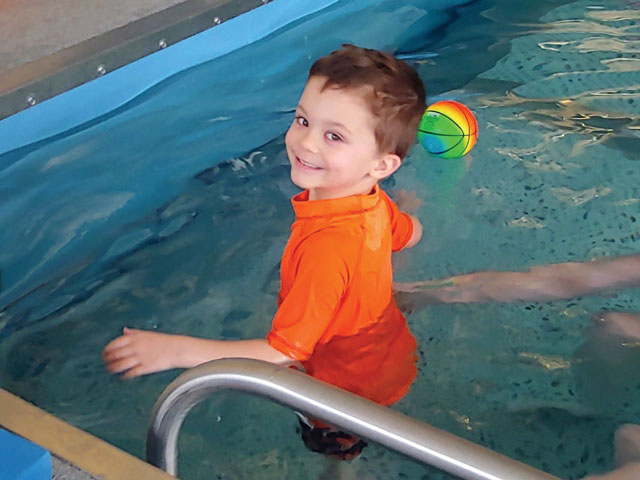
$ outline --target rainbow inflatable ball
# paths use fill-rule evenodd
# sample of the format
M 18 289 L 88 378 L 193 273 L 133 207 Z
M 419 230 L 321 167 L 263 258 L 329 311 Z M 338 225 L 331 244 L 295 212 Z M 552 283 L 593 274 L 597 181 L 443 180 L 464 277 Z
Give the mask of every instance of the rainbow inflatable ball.
M 440 101 L 433 104 L 426 109 L 420 122 L 417 135 L 420 143 L 431 155 L 442 158 L 459 158 L 468 153 L 476 143 L 478 132 L 477 122 L 471 111 L 463 104 L 453 101 Z

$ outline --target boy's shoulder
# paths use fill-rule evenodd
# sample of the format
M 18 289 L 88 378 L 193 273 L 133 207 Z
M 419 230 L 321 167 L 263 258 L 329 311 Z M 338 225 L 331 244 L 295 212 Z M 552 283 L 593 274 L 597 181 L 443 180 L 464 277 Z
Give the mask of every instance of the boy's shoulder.
M 352 250 L 357 249 L 364 235 L 361 224 L 335 222 L 312 233 L 304 239 L 303 243 L 306 248 L 313 249 L 318 252 L 323 252 L 330 255 L 345 254 Z
M 313 277 L 317 279 L 323 277 L 325 273 L 330 272 L 346 281 L 354 274 L 360 261 L 361 254 L 362 234 L 349 228 L 342 228 L 336 225 L 332 225 L 315 231 L 303 238 L 289 251 L 289 255 L 285 252 L 284 256 L 287 260 L 287 264 L 296 277 L 302 272 L 314 272 Z

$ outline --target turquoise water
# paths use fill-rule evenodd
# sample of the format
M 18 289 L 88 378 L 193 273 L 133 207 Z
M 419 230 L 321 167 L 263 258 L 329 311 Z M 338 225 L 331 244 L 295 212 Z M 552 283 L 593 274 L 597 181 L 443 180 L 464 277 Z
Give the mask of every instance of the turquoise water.
M 418 214 L 426 228 L 422 244 L 394 258 L 397 280 L 434 278 L 481 269 L 522 269 L 537 264 L 639 252 L 640 96 L 640 16 L 637 2 L 479 1 L 446 10 L 452 2 L 414 1 L 403 2 L 347 1 L 296 23 L 255 44 L 182 73 L 162 83 L 118 111 L 74 132 L 0 156 L 0 255 L 0 385 L 47 410 L 141 457 L 149 413 L 157 395 L 178 372 L 167 372 L 124 383 L 104 372 L 99 350 L 125 326 L 230 339 L 264 336 L 275 310 L 279 260 L 293 218 L 288 200 L 296 191 L 289 181 L 283 137 L 311 61 L 345 41 L 393 50 L 415 65 L 427 85 L 430 101 L 447 98 L 463 102 L 475 112 L 480 125 L 480 142 L 464 160 L 447 162 L 430 158 L 418 146 L 386 187 L 414 189 L 425 202 Z M 639 380 L 632 365 L 640 359 L 630 350 L 626 370 L 618 367 L 612 381 L 604 374 L 610 365 L 595 366 L 589 348 L 590 317 L 599 310 L 640 310 L 638 291 L 548 303 L 432 307 L 408 317 L 421 352 L 419 379 L 397 409 L 569 480 L 612 466 L 612 432 L 622 422 L 640 422 Z M 181 442 L 182 478 L 209 478 L 305 478 L 323 459 L 304 450 L 295 432 L 295 419 L 287 409 L 228 393 L 217 397 L 188 416 Z M 354 466 L 364 478 L 450 478 L 372 445 Z

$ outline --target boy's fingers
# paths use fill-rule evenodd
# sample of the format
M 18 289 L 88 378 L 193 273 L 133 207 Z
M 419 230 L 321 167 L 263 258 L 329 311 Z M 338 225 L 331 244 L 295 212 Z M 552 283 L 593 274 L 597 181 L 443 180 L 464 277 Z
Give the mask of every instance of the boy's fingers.
M 103 353 L 103 361 L 106 363 L 111 363 L 118 360 L 128 357 L 135 357 L 135 350 L 131 348 L 124 347 L 117 349 L 112 349 L 108 351 L 105 350 Z
M 134 357 L 127 357 L 122 359 L 121 359 L 110 362 L 108 362 L 106 366 L 107 370 L 111 373 L 118 373 L 129 370 L 139 365 L 138 359 Z
M 117 349 L 122 348 L 130 344 L 131 338 L 125 335 L 118 337 L 113 340 L 107 344 L 103 351 L 106 353 Z
M 126 371 L 121 377 L 123 379 L 128 379 L 137 377 L 151 372 L 150 370 L 148 371 L 141 366 L 139 365 Z

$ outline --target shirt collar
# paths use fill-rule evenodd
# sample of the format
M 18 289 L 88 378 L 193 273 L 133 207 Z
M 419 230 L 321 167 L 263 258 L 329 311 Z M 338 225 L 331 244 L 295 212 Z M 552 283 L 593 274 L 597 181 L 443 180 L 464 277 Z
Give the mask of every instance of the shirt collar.
M 380 198 L 378 185 L 376 184 L 371 193 L 355 195 L 332 199 L 309 201 L 309 190 L 306 190 L 294 196 L 291 201 L 295 212 L 296 218 L 305 218 L 327 216 L 345 215 L 364 212 L 371 209 L 376 206 Z

